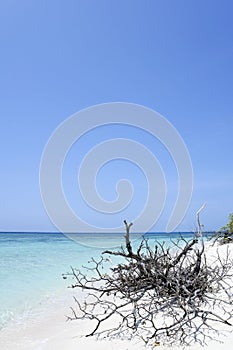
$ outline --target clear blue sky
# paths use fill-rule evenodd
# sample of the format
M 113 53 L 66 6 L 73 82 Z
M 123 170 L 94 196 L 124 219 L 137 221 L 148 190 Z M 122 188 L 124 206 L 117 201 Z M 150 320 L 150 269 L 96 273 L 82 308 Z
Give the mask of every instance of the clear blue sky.
M 157 111 L 167 118 L 181 134 L 190 152 L 194 171 L 194 190 L 190 207 L 178 230 L 193 230 L 195 226 L 195 212 L 205 201 L 208 205 L 201 219 L 207 230 L 217 229 L 226 222 L 228 214 L 233 211 L 233 164 L 232 160 L 233 132 L 233 3 L 229 0 L 154 0 L 149 1 L 107 0 L 89 1 L 83 0 L 51 1 L 7 0 L 0 3 L 0 113 L 1 119 L 0 230 L 55 230 L 44 210 L 40 195 L 39 182 L 39 168 L 42 151 L 50 135 L 59 124 L 72 114 L 91 105 L 114 101 L 130 102 L 144 105 Z M 170 177 L 167 202 L 162 218 L 153 229 L 162 230 L 172 207 L 175 191 Z M 162 148 L 159 153 L 161 164 L 166 163 Z M 120 136 L 127 135 L 126 130 L 120 130 Z M 73 192 L 67 184 L 67 196 Z M 75 205 L 74 196 L 70 200 Z M 171 174 L 175 173 L 171 165 Z M 169 175 L 169 166 L 165 171 Z M 67 162 L 73 160 L 71 155 Z M 67 180 L 70 175 L 67 169 Z M 94 138 L 100 138 L 97 133 Z

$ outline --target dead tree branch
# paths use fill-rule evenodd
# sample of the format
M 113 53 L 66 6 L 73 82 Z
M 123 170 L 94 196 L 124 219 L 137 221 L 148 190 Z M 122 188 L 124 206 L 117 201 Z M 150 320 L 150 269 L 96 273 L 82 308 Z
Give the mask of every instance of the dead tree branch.
M 223 260 L 218 253 L 214 263 L 207 263 L 204 244 L 199 216 L 204 206 L 197 212 L 198 231 L 190 242 L 181 237 L 178 242 L 173 242 L 173 250 L 156 241 L 154 248 L 144 237 L 135 253 L 130 240 L 130 229 L 133 225 L 124 221 L 126 227 L 125 246 L 119 251 L 106 250 L 98 262 L 92 258 L 88 267 L 83 270 L 74 269 L 65 276 L 71 276 L 75 282 L 69 287 L 87 291 L 87 297 L 83 303 L 75 299 L 77 309 L 72 308 L 72 314 L 68 319 L 90 319 L 93 323 L 93 330 L 86 336 L 109 336 L 113 337 L 136 336 L 143 340 L 146 344 L 151 345 L 155 343 L 191 345 L 189 343 L 196 342 L 203 345 L 218 334 L 218 323 L 231 327 L 233 314 L 232 305 L 232 288 L 229 280 L 232 276 L 232 264 L 228 252 Z M 109 267 L 111 255 L 119 257 L 121 262 Z

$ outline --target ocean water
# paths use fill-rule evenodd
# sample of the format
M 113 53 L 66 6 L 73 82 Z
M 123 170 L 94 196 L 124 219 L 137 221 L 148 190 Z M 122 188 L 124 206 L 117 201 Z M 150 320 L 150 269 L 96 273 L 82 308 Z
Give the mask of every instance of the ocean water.
M 60 233 L 0 233 L 0 328 L 4 327 L 12 320 L 34 308 L 45 299 L 57 293 L 64 291 L 68 286 L 68 282 L 62 278 L 62 274 L 70 271 L 70 266 L 80 268 L 86 264 L 91 257 L 98 259 L 105 248 L 110 248 L 114 249 L 121 246 L 124 242 L 124 234 L 82 234 L 76 235 L 71 239 Z M 151 233 L 145 236 L 153 246 L 154 241 L 166 242 L 167 246 L 171 244 L 171 238 L 176 241 L 181 234 L 175 233 L 170 234 L 162 233 Z M 137 247 L 140 242 L 142 235 L 132 234 L 132 240 L 133 246 Z M 193 238 L 193 232 L 181 233 L 187 240 Z

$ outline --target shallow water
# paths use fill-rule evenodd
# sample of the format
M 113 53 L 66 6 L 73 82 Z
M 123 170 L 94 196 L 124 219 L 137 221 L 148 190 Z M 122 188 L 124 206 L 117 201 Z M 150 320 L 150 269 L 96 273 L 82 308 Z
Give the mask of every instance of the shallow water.
M 82 234 L 76 235 L 71 239 L 60 233 L 0 233 L 0 326 L 4 326 L 11 320 L 17 318 L 20 314 L 31 312 L 41 302 L 55 293 L 64 291 L 67 287 L 67 281 L 62 278 L 62 274 L 70 270 L 70 266 L 81 268 L 82 265 L 86 265 L 91 256 L 97 259 L 105 248 L 120 247 L 124 242 L 124 238 L 123 234 Z M 164 233 L 151 233 L 146 236 L 151 244 L 156 240 L 170 244 L 170 238 L 176 239 L 181 235 L 177 233 L 168 234 Z M 133 245 L 137 246 L 141 239 L 142 235 L 134 235 L 132 237 Z M 187 239 L 193 238 L 193 233 L 190 232 L 181 234 Z

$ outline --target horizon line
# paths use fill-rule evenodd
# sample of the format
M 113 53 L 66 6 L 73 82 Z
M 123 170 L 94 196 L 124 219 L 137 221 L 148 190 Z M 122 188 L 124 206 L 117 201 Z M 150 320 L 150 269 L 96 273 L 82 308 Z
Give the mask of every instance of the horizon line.
M 94 232 L 96 231 L 90 232 L 66 232 L 66 233 L 58 231 L 57 232 L 55 231 L 1 231 L 0 229 L 0 234 L 7 233 L 29 233 L 48 234 L 64 234 L 62 235 L 71 234 L 106 234 L 123 234 L 126 232 Z M 192 230 L 194 231 L 172 231 L 174 232 L 158 231 L 140 232 L 129 232 L 132 234 L 143 234 L 162 233 L 170 234 L 177 233 L 195 233 L 196 231 Z M 212 230 L 208 230 L 206 231 L 201 232 L 204 233 L 213 233 L 217 231 Z

